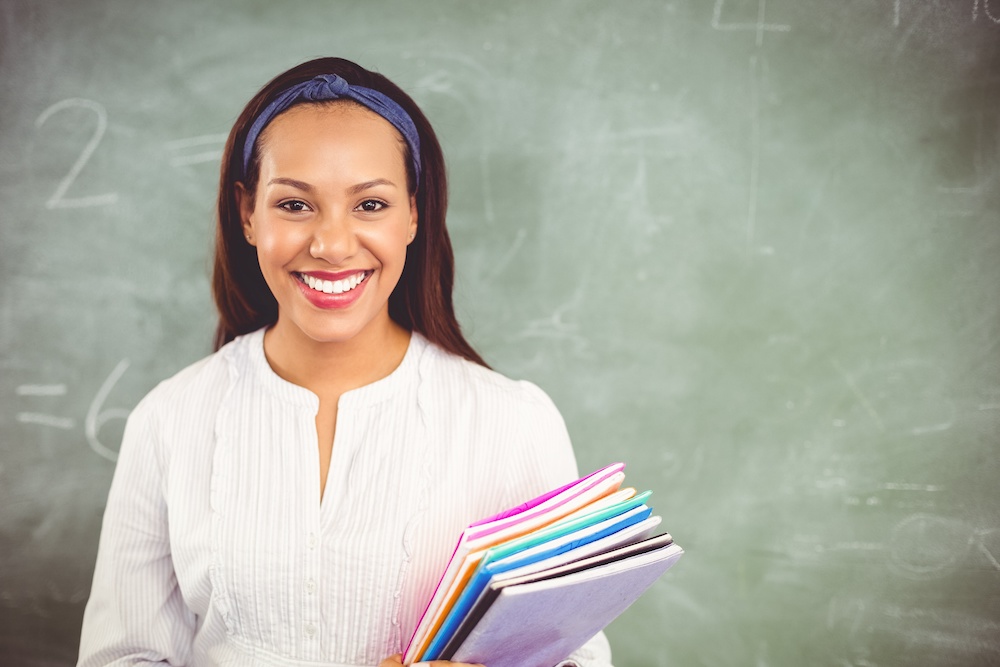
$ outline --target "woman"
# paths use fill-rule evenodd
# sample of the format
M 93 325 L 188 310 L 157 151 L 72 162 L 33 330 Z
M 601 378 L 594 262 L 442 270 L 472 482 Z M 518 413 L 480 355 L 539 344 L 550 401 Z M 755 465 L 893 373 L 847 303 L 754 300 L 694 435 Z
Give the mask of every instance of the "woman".
M 220 316 L 215 353 L 159 385 L 137 406 L 128 421 L 106 510 L 92 592 L 85 615 L 79 664 L 399 666 L 401 654 L 463 527 L 577 477 L 576 465 L 562 419 L 548 397 L 534 385 L 509 380 L 488 369 L 462 335 L 452 308 L 453 257 L 445 225 L 446 189 L 443 156 L 430 124 L 412 100 L 388 80 L 345 60 L 326 58 L 302 64 L 270 81 L 247 105 L 229 136 L 222 167 L 213 289 Z M 606 667 L 611 657 L 600 635 L 564 663 Z

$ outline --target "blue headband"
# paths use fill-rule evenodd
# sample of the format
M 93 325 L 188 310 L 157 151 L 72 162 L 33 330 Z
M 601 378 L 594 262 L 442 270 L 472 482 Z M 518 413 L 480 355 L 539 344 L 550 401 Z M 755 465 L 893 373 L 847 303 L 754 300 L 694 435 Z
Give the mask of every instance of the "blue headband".
M 338 75 L 324 74 L 290 87 L 273 100 L 255 120 L 247 134 L 243 151 L 243 172 L 244 178 L 248 172 L 254 146 L 261 132 L 274 117 L 301 101 L 325 101 L 346 98 L 357 102 L 383 117 L 402 134 L 408 145 L 416 180 L 419 181 L 421 171 L 419 134 L 416 127 L 409 115 L 401 106 L 384 94 L 373 89 L 349 84 Z

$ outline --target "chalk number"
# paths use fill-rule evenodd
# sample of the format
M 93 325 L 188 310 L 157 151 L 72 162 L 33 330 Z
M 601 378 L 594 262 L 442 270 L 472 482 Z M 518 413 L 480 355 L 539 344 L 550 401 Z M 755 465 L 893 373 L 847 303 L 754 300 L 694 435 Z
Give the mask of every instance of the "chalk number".
M 40 128 L 53 116 L 65 110 L 76 108 L 86 109 L 94 114 L 96 122 L 92 135 L 65 176 L 59 183 L 46 203 L 47 209 L 92 207 L 117 203 L 118 193 L 113 193 L 75 197 L 66 197 L 67 193 L 101 142 L 107 127 L 107 115 L 103 106 L 97 102 L 81 98 L 69 98 L 53 104 L 43 111 L 35 121 L 36 128 Z
M 104 404 L 110 392 L 128 368 L 130 362 L 126 359 L 122 359 L 116 366 L 102 384 L 90 405 L 85 420 L 85 433 L 88 443 L 94 452 L 106 459 L 113 462 L 117 460 L 117 452 L 100 442 L 99 433 L 102 426 L 108 421 L 114 419 L 125 420 L 129 415 L 130 411 L 122 408 L 104 408 Z

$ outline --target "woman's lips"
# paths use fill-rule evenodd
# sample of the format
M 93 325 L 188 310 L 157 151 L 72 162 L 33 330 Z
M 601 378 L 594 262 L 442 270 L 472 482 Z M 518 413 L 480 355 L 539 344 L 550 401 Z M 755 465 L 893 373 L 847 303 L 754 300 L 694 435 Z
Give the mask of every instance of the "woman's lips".
M 344 308 L 351 305 L 362 295 L 369 280 L 375 271 L 369 270 L 334 272 L 297 272 L 293 274 L 297 279 L 299 287 L 307 299 L 314 305 L 320 308 Z

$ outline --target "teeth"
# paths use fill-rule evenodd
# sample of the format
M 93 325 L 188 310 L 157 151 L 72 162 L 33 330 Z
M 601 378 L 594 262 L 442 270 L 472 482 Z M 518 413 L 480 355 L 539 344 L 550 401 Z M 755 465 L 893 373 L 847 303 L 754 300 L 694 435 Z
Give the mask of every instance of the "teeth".
M 305 284 L 307 284 L 311 289 L 329 294 L 341 294 L 356 288 L 366 277 L 366 272 L 360 272 L 345 279 L 334 281 L 319 279 L 309 275 L 299 274 Z

